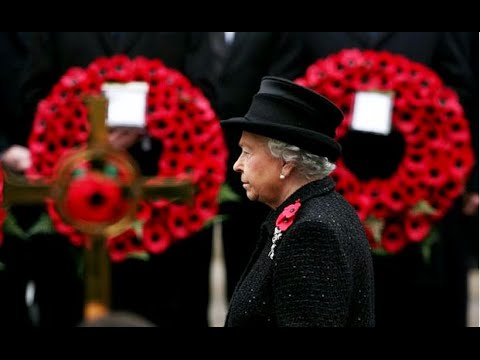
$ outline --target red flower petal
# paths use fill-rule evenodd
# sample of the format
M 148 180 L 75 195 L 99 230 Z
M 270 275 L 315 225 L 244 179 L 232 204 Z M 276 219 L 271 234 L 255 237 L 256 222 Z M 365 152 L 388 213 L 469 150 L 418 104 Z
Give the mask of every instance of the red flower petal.
M 402 250 L 406 246 L 407 242 L 401 226 L 398 224 L 387 224 L 384 230 L 382 238 L 381 243 L 384 249 L 389 253 L 395 254 Z
M 410 215 L 412 214 L 406 216 L 404 224 L 405 228 L 405 232 L 407 237 L 410 241 L 416 242 L 420 242 L 425 239 L 430 232 L 431 226 L 431 222 L 426 215 Z
M 156 254 L 162 253 L 168 248 L 171 243 L 171 236 L 166 227 L 163 223 L 150 221 L 145 223 L 144 228 L 143 234 L 144 240 L 144 245 L 147 251 Z
M 297 212 L 301 206 L 301 202 L 297 200 L 294 204 L 289 205 L 286 207 L 284 209 L 277 219 L 276 221 L 276 225 L 281 231 L 285 231 L 292 225 L 295 218 Z

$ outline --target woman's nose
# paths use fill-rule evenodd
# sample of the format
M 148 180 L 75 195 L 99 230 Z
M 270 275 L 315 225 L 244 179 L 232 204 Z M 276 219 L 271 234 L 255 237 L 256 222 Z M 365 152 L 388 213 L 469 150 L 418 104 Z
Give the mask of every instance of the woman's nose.
M 236 161 L 233 166 L 233 170 L 237 172 L 241 172 L 240 157 L 236 160 Z

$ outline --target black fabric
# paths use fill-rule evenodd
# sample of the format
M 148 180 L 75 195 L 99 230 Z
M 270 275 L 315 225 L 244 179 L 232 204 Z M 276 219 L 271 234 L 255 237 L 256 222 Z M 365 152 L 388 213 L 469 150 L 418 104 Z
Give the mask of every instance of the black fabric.
M 117 48 L 121 48 L 122 44 L 124 43 L 126 32 L 111 32 L 113 43 Z
M 343 197 L 334 191 L 335 184 L 329 177 L 310 183 L 296 191 L 280 206 L 270 213 L 261 230 L 261 236 L 254 253 L 233 295 L 226 322 L 227 327 L 371 327 L 375 325 L 373 267 L 369 244 L 362 225 L 354 209 L 347 203 Z M 268 256 L 271 248 L 276 219 L 286 206 L 298 200 L 302 203 L 291 227 L 284 232 L 276 247 L 273 260 Z
M 228 60 L 229 50 L 230 46 L 226 43 L 224 32 L 210 32 L 209 37 L 212 51 L 214 55 L 212 59 L 213 77 L 217 78 L 220 76 L 226 64 L 227 58 Z
M 20 103 L 20 81 L 23 69 L 27 59 L 27 55 L 28 35 L 17 32 L 0 32 L 0 108 L 2 112 L 2 119 L 0 122 L 0 151 L 15 143 L 15 131 L 21 131 L 18 126 L 21 106 Z
M 27 327 L 32 326 L 25 300 L 26 285 L 29 279 L 28 266 L 29 262 L 28 251 L 28 245 L 24 240 L 3 231 L 3 239 L 0 243 L 0 328 L 9 329 L 17 327 Z M 2 118 L 0 122 L 0 153 L 15 143 L 15 131 L 19 131 L 20 99 L 20 88 L 19 84 L 22 71 L 27 59 L 27 52 L 29 37 L 27 33 L 13 32 L 0 32 L 0 107 Z M 20 224 L 29 223 L 31 219 L 24 215 L 18 220 Z

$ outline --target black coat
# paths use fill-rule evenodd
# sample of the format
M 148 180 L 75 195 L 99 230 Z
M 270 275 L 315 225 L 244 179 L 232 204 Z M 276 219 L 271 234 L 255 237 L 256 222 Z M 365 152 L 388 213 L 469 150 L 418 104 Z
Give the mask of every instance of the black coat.
M 19 94 L 20 86 L 20 79 L 27 57 L 27 40 L 21 32 L 0 32 L 0 108 L 2 112 L 2 119 L 0 122 L 0 151 L 12 144 L 15 136 L 14 132 L 18 129 L 18 121 L 20 106 L 20 98 Z
M 245 115 L 250 105 L 253 95 L 257 92 L 262 77 L 268 75 L 282 76 L 289 79 L 293 79 L 301 74 L 302 68 L 300 64 L 301 47 L 295 40 L 291 33 L 281 32 L 235 32 L 235 39 L 230 48 L 222 69 L 218 76 L 211 67 L 213 55 L 208 39 L 208 32 L 196 32 L 192 40 L 194 47 L 188 59 L 186 71 L 192 81 L 203 89 L 217 111 L 221 119 Z
M 334 191 L 335 184 L 330 177 L 306 185 L 294 193 L 280 206 L 270 213 L 262 228 L 261 237 L 256 250 L 232 298 L 226 324 L 230 327 L 369 327 L 374 326 L 374 285 L 372 260 L 369 246 L 364 229 L 353 207 L 347 203 L 343 197 Z M 286 206 L 294 203 L 298 198 L 302 204 L 291 227 L 284 232 L 275 249 L 273 261 L 268 255 L 271 248 L 276 219 Z
M 4 232 L 0 247 L 0 294 L 0 328 L 22 327 L 31 325 L 25 301 L 25 289 L 28 278 L 28 269 L 27 247 L 25 241 Z M 0 106 L 2 117 L 0 121 L 0 152 L 11 145 L 14 137 L 14 124 L 18 124 L 18 119 L 20 106 L 19 87 L 19 79 L 27 57 L 27 38 L 24 33 L 16 32 L 0 32 Z

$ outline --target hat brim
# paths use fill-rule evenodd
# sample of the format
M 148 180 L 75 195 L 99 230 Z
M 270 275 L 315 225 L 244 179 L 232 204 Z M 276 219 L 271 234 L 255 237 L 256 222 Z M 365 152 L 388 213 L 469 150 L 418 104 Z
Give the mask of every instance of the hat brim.
M 327 157 L 331 161 L 336 161 L 342 152 L 341 146 L 338 142 L 326 135 L 306 129 L 292 126 L 268 123 L 254 122 L 245 117 L 230 118 L 232 119 L 222 120 L 220 123 L 223 128 L 228 131 L 238 131 L 236 132 L 246 131 L 267 137 L 273 138 L 298 147 L 319 156 Z

